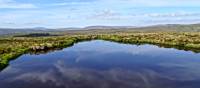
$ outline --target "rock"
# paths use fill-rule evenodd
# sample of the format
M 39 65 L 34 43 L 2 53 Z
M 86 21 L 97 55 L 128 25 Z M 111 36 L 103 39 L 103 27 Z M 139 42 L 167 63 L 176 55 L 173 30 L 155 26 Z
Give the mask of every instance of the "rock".
M 33 51 L 34 49 L 35 51 L 40 49 L 40 46 L 33 46 L 31 47 Z
M 31 49 L 35 51 L 40 50 L 44 50 L 49 48 L 46 46 L 32 46 Z
M 38 49 L 43 50 L 46 48 L 44 46 L 39 46 L 41 47 Z

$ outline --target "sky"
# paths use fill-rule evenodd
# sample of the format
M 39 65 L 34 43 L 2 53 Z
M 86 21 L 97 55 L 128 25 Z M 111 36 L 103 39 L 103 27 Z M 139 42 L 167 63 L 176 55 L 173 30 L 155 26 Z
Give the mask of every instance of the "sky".
M 187 24 L 200 23 L 200 0 L 0 0 L 0 28 L 23 28 L 40 27 L 55 28 L 78 27 L 94 26 L 98 25 L 111 26 L 145 26 L 163 24 Z

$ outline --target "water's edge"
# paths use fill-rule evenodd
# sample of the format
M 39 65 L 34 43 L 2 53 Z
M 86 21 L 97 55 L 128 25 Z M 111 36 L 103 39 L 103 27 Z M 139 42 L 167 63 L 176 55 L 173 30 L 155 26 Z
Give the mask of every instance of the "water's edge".
M 9 53 L 8 56 L 6 59 L 8 61 L 4 61 L 6 62 L 2 64 L 3 63 L 0 63 L 0 67 L 0 72 L 8 66 L 10 61 L 13 60 L 14 60 L 24 54 L 41 54 L 46 53 L 57 50 L 62 50 L 62 49 L 70 47 L 77 43 L 88 41 L 99 40 L 101 40 L 113 42 L 125 44 L 129 44 L 140 45 L 146 44 L 155 45 L 160 47 L 169 48 L 174 48 L 179 50 L 190 51 L 194 52 L 195 53 L 199 53 L 200 51 L 199 49 L 188 48 L 186 47 L 175 45 L 162 44 L 154 43 L 144 42 L 126 41 L 120 41 L 112 39 L 102 38 L 96 38 L 82 39 L 72 38 L 74 39 L 70 39 L 66 41 L 66 43 L 60 45 L 54 46 L 56 47 L 51 47 L 43 46 L 43 48 L 39 48 L 35 49 L 31 48 L 24 49 L 24 51 L 22 51 L 16 54 L 12 55 L 9 56 Z M 0 61 L 1 62 L 3 61 Z

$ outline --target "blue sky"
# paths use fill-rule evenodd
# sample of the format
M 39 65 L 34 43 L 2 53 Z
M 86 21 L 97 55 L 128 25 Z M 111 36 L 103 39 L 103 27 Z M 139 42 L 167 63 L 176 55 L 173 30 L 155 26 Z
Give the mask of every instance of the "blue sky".
M 144 26 L 160 24 L 181 24 L 200 23 L 200 0 L 0 0 L 0 28 L 13 28 L 36 27 L 60 28 L 67 27 L 81 27 L 97 25 L 114 26 Z

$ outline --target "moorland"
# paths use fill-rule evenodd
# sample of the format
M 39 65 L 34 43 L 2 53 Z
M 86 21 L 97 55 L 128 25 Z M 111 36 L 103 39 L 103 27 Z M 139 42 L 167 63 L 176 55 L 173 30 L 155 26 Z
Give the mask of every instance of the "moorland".
M 30 53 L 47 52 L 45 51 L 60 49 L 68 47 L 78 42 L 84 41 L 97 40 L 103 40 L 115 42 L 134 44 L 140 45 L 141 44 L 151 44 L 167 48 L 174 48 L 182 50 L 188 50 L 193 52 L 198 53 L 200 52 L 200 25 L 196 24 L 192 24 L 194 25 L 164 25 L 160 26 L 142 27 L 138 28 L 114 27 L 102 27 L 98 26 L 94 27 L 87 27 L 87 29 L 83 29 L 69 30 L 62 29 L 52 30 L 54 29 L 48 30 L 50 29 L 44 30 L 32 30 L 30 31 L 26 30 L 26 32 L 22 31 L 17 31 L 21 29 L 3 29 L 1 30 L 6 30 L 10 32 L 2 32 L 0 39 L 0 68 L 2 69 L 6 67 L 9 63 L 9 61 L 14 59 L 22 55 L 23 54 Z

